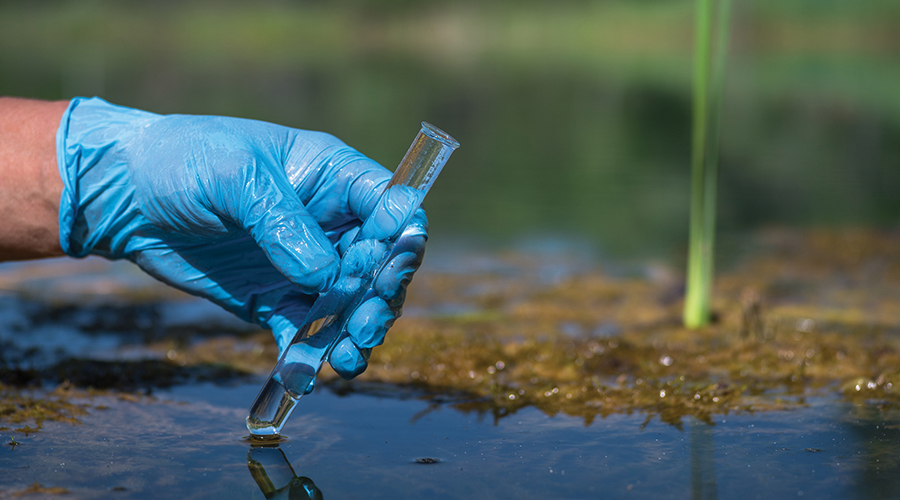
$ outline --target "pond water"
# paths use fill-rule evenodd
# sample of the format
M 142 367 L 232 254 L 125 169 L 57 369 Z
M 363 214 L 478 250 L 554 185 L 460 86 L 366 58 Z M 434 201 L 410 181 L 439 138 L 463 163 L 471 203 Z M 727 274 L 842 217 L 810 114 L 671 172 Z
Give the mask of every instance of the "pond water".
M 853 320 L 827 327 L 827 311 L 841 310 L 833 299 L 830 308 L 810 314 L 821 326 L 816 326 L 816 343 L 794 342 L 812 327 L 802 321 L 761 344 L 738 342 L 732 354 L 723 333 L 734 326 L 726 318 L 710 344 L 708 334 L 696 333 L 697 352 L 670 343 L 653 352 L 633 339 L 649 334 L 612 314 L 587 338 L 593 352 L 602 353 L 597 344 L 636 353 L 606 359 L 626 393 L 639 394 L 656 376 L 668 398 L 677 397 L 680 385 L 671 383 L 678 373 L 688 374 L 687 399 L 711 404 L 687 410 L 628 396 L 623 403 L 546 403 L 554 398 L 555 389 L 533 399 L 520 386 L 530 391 L 535 379 L 516 382 L 518 367 L 532 363 L 547 372 L 547 383 L 574 392 L 564 374 L 580 367 L 570 318 L 538 336 L 554 336 L 536 356 L 507 356 L 505 366 L 498 363 L 486 367 L 493 374 L 499 366 L 511 379 L 494 379 L 504 387 L 479 394 L 477 386 L 438 381 L 444 363 L 450 371 L 457 355 L 453 348 L 424 354 L 430 368 L 418 363 L 423 351 L 433 351 L 435 337 L 416 328 L 425 317 L 446 336 L 462 324 L 470 352 L 484 352 L 492 364 L 499 352 L 494 338 L 506 335 L 500 327 L 481 339 L 475 333 L 495 320 L 470 319 L 479 314 L 471 303 L 421 300 L 434 293 L 432 287 L 449 288 L 456 300 L 482 295 L 486 286 L 513 290 L 510 305 L 522 302 L 529 295 L 545 299 L 556 293 L 549 283 L 567 279 L 559 267 L 529 263 L 526 255 L 469 255 L 471 275 L 454 282 L 440 263 L 425 266 L 415 282 L 410 318 L 403 317 L 373 362 L 384 363 L 385 356 L 405 348 L 408 357 L 393 356 L 394 367 L 372 366 L 358 383 L 339 383 L 327 376 L 312 395 L 305 397 L 284 431 L 289 439 L 274 447 L 252 447 L 244 438 L 247 409 L 275 359 L 268 334 L 233 320 L 226 312 L 175 293 L 147 278 L 129 264 L 96 259 L 0 265 L 0 280 L 7 292 L 0 298 L 0 498 L 895 498 L 900 493 L 900 414 L 889 373 L 863 383 L 881 391 L 856 397 L 860 389 L 840 389 L 841 380 L 856 378 L 853 371 L 808 351 L 836 352 L 827 342 L 833 327 L 845 330 L 845 338 L 853 338 Z M 699 353 L 711 364 L 717 355 L 740 358 L 746 351 L 774 376 L 759 389 L 729 389 L 760 374 L 736 377 L 699 374 L 696 397 L 689 388 L 691 369 L 668 376 L 657 371 Z M 896 360 L 897 311 L 878 319 L 872 309 L 858 345 L 846 347 L 847 356 L 886 352 Z M 771 315 L 784 315 L 792 323 L 797 294 L 773 300 Z M 806 377 L 790 382 L 797 365 L 787 349 L 807 353 Z M 800 290 L 808 304 L 817 300 L 808 289 L 782 277 L 777 289 Z M 530 335 L 505 305 L 499 323 L 513 323 L 517 337 Z M 11 408 L 31 408 L 24 420 L 11 421 Z M 822 388 L 817 381 L 817 369 L 836 373 Z M 878 343 L 878 322 L 887 324 L 888 343 Z M 654 322 L 680 343 L 677 327 Z M 567 273 L 588 273 L 575 257 Z M 617 290 L 640 286 L 630 281 L 612 281 Z M 707 396 L 716 395 L 735 404 L 716 406 Z M 636 289 L 636 295 L 659 298 L 654 289 Z M 786 365 L 771 360 L 766 349 L 770 345 Z M 524 288 L 520 280 L 536 280 L 545 286 Z M 428 338 L 418 347 L 406 331 Z M 846 280 L 839 286 L 850 297 L 854 287 Z M 595 365 L 591 372 L 605 377 L 606 365 Z M 518 393 L 521 406 L 504 405 Z M 864 263 L 877 260 L 877 252 L 861 257 Z M 887 276 L 898 270 L 896 258 L 888 268 Z M 477 291 L 457 292 L 452 287 L 474 287 Z M 797 272 L 804 271 L 789 260 L 785 265 Z M 754 371 L 754 361 L 741 369 Z
M 900 438 L 900 414 L 887 417 L 871 407 L 813 400 L 807 407 L 792 411 L 716 417 L 715 425 L 689 421 L 682 430 L 658 421 L 643 426 L 643 415 L 615 415 L 585 426 L 582 420 L 566 416 L 549 417 L 531 408 L 497 422 L 410 397 L 339 396 L 324 390 L 304 399 L 303 406 L 285 428 L 290 440 L 275 448 L 252 448 L 239 439 L 246 431 L 241 424 L 258 383 L 227 385 L 191 384 L 160 393 L 155 401 L 120 402 L 100 399 L 110 407 L 82 419 L 82 424 L 55 423 L 28 437 L 18 436 L 21 445 L 0 449 L 0 481 L 7 496 L 37 482 L 44 487 L 65 487 L 68 498 L 264 498 L 272 489 L 294 488 L 290 498 L 303 498 L 293 477 L 304 479 L 301 485 L 319 493 L 308 498 L 585 498 L 895 498 L 900 492 L 898 453 Z

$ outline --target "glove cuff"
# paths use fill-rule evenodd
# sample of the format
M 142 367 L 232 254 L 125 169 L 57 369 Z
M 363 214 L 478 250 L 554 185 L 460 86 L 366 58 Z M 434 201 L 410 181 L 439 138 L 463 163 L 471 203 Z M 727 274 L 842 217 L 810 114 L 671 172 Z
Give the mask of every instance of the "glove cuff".
M 141 223 L 140 213 L 134 199 L 134 188 L 129 176 L 126 146 L 145 124 L 160 119 L 159 115 L 113 105 L 97 97 L 72 99 L 61 120 L 56 138 L 58 167 L 64 186 L 59 209 L 60 243 L 64 253 L 74 257 L 82 257 L 93 254 L 113 259 L 124 257 L 128 252 L 129 237 Z

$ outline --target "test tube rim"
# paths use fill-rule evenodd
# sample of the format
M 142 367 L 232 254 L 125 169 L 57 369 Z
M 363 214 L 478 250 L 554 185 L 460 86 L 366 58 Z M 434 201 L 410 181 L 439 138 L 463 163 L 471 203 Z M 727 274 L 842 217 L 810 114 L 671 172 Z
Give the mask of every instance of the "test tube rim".
M 422 120 L 421 125 L 421 129 L 422 133 L 433 139 L 434 139 L 455 150 L 460 146 L 459 142 L 447 133 L 430 123 Z

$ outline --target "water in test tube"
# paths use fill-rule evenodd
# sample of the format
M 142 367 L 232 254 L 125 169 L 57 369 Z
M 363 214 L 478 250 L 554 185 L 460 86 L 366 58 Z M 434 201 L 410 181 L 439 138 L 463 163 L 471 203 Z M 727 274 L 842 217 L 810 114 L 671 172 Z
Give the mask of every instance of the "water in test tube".
M 271 374 L 250 408 L 245 424 L 254 438 L 277 438 L 297 403 L 312 385 L 321 367 L 339 341 L 347 336 L 345 328 L 350 315 L 362 302 L 374 296 L 373 285 L 375 279 L 389 261 L 397 239 L 422 201 L 453 151 L 459 147 L 459 143 L 448 134 L 426 122 L 422 122 L 422 127 L 379 199 L 372 213 L 364 222 L 358 236 L 344 254 L 351 253 L 358 244 L 369 255 L 373 253 L 379 257 L 373 265 L 354 270 L 342 269 L 340 278 L 332 288 L 318 297 L 292 341 L 282 354 Z M 396 218 L 396 210 L 389 210 L 390 205 L 398 203 L 411 207 L 395 230 L 385 236 L 378 226 L 387 215 Z

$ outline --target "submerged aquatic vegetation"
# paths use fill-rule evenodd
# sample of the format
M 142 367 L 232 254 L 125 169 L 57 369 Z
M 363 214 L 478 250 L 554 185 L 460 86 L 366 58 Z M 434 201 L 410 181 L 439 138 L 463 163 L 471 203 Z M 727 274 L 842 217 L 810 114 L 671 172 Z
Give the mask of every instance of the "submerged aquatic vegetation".
M 712 424 L 716 415 L 797 408 L 812 397 L 836 394 L 851 402 L 877 402 L 882 409 L 900 404 L 900 235 L 858 230 L 838 233 L 771 231 L 758 237 L 753 257 L 719 277 L 713 310 L 719 320 L 701 331 L 687 330 L 681 320 L 683 285 L 668 272 L 616 279 L 597 269 L 581 269 L 564 279 L 545 280 L 541 262 L 518 255 L 500 256 L 499 271 L 456 274 L 420 271 L 410 290 L 405 314 L 392 329 L 384 345 L 373 350 L 367 371 L 353 381 L 341 381 L 328 367 L 321 372 L 318 386 L 337 391 L 426 398 L 435 404 L 502 418 L 530 406 L 550 415 L 563 414 L 583 418 L 586 424 L 612 414 L 640 414 L 679 426 L 687 415 Z M 143 347 L 156 360 L 103 362 L 70 359 L 36 372 L 24 383 L 20 373 L 0 389 L 0 425 L 33 431 L 45 420 L 75 421 L 88 410 L 93 390 L 73 388 L 107 387 L 126 398 L 131 391 L 199 381 L 233 381 L 249 374 L 268 375 L 278 353 L 269 332 L 187 338 L 180 334 L 155 340 Z M 35 380 L 72 381 L 47 395 L 22 388 Z
M 469 394 L 469 400 L 456 400 L 457 409 L 489 413 L 499 418 L 531 405 L 551 415 L 559 413 L 582 417 L 588 424 L 597 416 L 638 412 L 677 425 L 688 415 L 710 422 L 712 415 L 791 408 L 805 403 L 806 398 L 836 391 L 850 401 L 877 400 L 887 405 L 900 404 L 900 287 L 900 237 L 861 231 L 841 233 L 815 232 L 804 234 L 772 232 L 761 237 L 761 253 L 720 280 L 721 292 L 712 306 L 720 320 L 703 331 L 690 331 L 681 325 L 678 283 L 606 277 L 602 272 L 582 273 L 552 287 L 535 286 L 524 268 L 518 281 L 496 276 L 422 276 L 409 296 L 413 306 L 428 308 L 416 300 L 468 301 L 469 312 L 459 317 L 423 316 L 401 318 L 392 330 L 386 345 L 372 352 L 369 369 L 358 379 L 409 385 L 434 393 Z M 506 280 L 503 286 L 491 286 L 491 280 Z
M 37 482 L 36 482 L 22 490 L 12 493 L 13 497 L 26 496 L 35 494 L 50 495 L 61 495 L 68 494 L 69 490 L 65 488 L 56 486 L 54 487 L 46 487 Z
M 153 401 L 149 396 L 153 390 L 179 384 L 208 381 L 217 382 L 231 381 L 246 377 L 247 373 L 223 363 L 208 363 L 199 361 L 189 366 L 183 366 L 179 363 L 152 359 L 132 361 L 110 361 L 70 358 L 66 359 L 40 370 L 28 370 L 6 367 L 0 369 L 0 430 L 10 429 L 28 434 L 41 430 L 45 421 L 55 421 L 76 424 L 92 409 L 103 410 L 105 406 L 94 401 L 97 396 L 111 396 L 121 401 Z M 42 389 L 48 383 L 59 383 L 51 390 Z
M 0 383 L 0 430 L 6 430 L 12 426 L 15 431 L 28 434 L 41 429 L 45 421 L 65 422 L 75 424 L 79 422 L 78 417 L 85 415 L 87 411 L 88 405 L 81 401 L 85 395 L 84 391 L 79 391 L 69 384 L 61 384 L 52 391 L 35 394 L 31 392 L 6 386 Z M 14 446 L 20 444 L 13 438 L 12 442 Z

